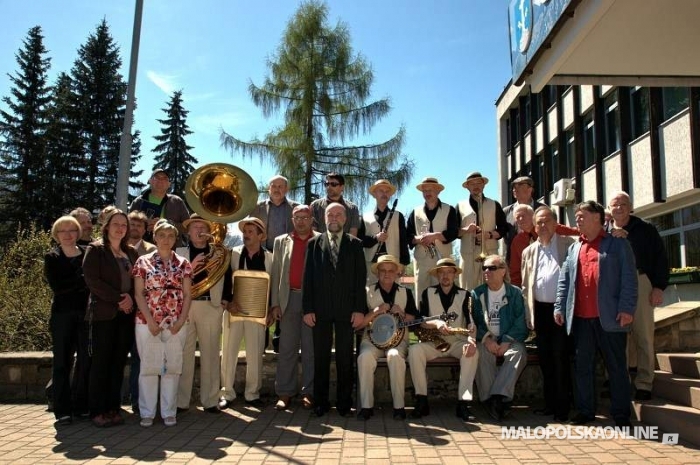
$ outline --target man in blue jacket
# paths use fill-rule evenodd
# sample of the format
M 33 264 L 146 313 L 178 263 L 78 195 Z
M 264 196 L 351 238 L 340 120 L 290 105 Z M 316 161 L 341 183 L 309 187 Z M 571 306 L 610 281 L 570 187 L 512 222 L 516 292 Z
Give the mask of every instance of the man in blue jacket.
M 477 331 L 478 348 L 480 357 L 476 379 L 480 400 L 485 403 L 490 416 L 499 422 L 503 419 L 505 412 L 504 404 L 513 400 L 515 385 L 527 362 L 526 350 L 524 342 L 528 334 L 525 317 L 525 306 L 521 290 L 508 282 L 508 272 L 504 257 L 497 255 L 490 255 L 484 261 L 482 267 L 484 284 L 476 287 L 472 292 L 473 309 L 472 314 Z M 497 365 L 497 357 L 503 357 L 503 364 L 499 369 Z
M 566 325 L 567 333 L 573 334 L 575 354 L 575 376 L 577 416 L 570 423 L 581 425 L 594 421 L 596 412 L 595 393 L 595 355 L 598 348 L 602 351 L 610 382 L 611 402 L 610 413 L 618 427 L 630 426 L 631 386 L 627 370 L 626 351 L 627 333 L 634 318 L 637 300 L 637 274 L 633 252 L 628 241 L 606 233 L 603 227 L 605 215 L 603 206 L 594 201 L 587 201 L 577 205 L 575 213 L 576 223 L 581 233 L 580 239 L 571 246 L 560 273 L 554 312 L 555 322 L 559 325 Z

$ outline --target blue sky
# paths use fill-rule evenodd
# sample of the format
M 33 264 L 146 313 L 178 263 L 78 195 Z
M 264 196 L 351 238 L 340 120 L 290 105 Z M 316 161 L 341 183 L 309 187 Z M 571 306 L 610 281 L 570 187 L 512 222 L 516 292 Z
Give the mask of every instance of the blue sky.
M 404 152 L 417 163 L 412 183 L 400 196 L 399 210 L 406 211 L 423 201 L 414 186 L 425 176 L 436 176 L 446 187 L 441 200 L 454 204 L 467 195 L 461 184 L 468 172 L 479 170 L 493 181 L 486 189 L 487 196 L 497 196 L 496 128 L 495 101 L 510 78 L 507 0 L 329 0 L 328 5 L 331 25 L 340 19 L 349 26 L 353 47 L 372 65 L 375 79 L 372 96 L 391 99 L 393 112 L 374 128 L 369 139 L 376 142 L 390 138 L 403 123 L 408 131 Z M 187 139 L 200 163 L 230 162 L 248 171 L 257 182 L 266 180 L 275 172 L 271 166 L 224 151 L 219 144 L 220 128 L 245 140 L 257 135 L 261 137 L 277 125 L 274 120 L 266 120 L 250 100 L 247 88 L 250 80 L 259 85 L 267 75 L 266 59 L 276 51 L 287 23 L 300 3 L 290 0 L 243 1 L 239 0 L 145 0 L 136 88 L 138 104 L 134 127 L 142 131 L 142 167 L 149 176 L 153 161 L 154 135 L 159 134 L 162 111 L 174 90 L 183 89 L 184 107 L 190 111 L 188 122 L 194 134 Z M 0 96 L 10 95 L 7 73 L 16 73 L 15 55 L 31 26 L 41 25 L 52 62 L 50 73 L 52 81 L 60 71 L 69 71 L 77 55 L 77 50 L 104 17 L 122 53 L 123 75 L 127 77 L 135 1 L 71 0 L 0 0 L 4 19 L 0 34 Z

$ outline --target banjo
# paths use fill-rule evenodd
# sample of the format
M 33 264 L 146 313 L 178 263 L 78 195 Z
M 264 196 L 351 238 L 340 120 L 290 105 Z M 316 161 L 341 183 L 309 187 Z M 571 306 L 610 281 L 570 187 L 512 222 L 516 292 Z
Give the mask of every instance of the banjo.
M 441 319 L 444 321 L 454 321 L 457 317 L 456 312 L 450 312 L 439 315 L 415 319 L 409 322 L 405 322 L 400 316 L 388 313 L 385 313 L 378 316 L 370 323 L 367 331 L 369 338 L 373 345 L 379 349 L 384 350 L 390 349 L 397 346 L 403 338 L 408 327 L 420 324 L 424 322 L 436 319 Z

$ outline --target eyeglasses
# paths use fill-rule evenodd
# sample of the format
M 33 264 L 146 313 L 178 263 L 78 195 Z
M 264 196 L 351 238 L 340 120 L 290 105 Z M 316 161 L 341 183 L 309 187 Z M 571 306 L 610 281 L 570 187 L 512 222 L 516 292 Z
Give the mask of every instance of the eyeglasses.
M 332 182 L 325 182 L 325 186 L 327 187 L 329 186 L 333 187 L 337 187 L 341 185 L 339 182 L 335 181 L 330 181 Z
M 503 269 L 504 268 L 503 266 L 489 265 L 487 266 L 485 265 L 481 267 L 482 269 L 482 271 L 488 271 L 486 270 L 493 272 L 499 269 Z
M 293 220 L 298 221 L 307 221 L 311 219 L 312 218 L 308 217 L 295 216 L 294 215 Z

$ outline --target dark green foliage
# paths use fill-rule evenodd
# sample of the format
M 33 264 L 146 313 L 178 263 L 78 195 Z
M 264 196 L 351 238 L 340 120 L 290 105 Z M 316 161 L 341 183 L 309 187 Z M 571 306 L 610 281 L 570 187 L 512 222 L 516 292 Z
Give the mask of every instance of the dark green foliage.
M 366 198 L 368 187 L 379 178 L 389 179 L 401 189 L 410 179 L 414 164 L 401 153 L 406 132 L 402 127 L 391 140 L 375 144 L 345 145 L 351 139 L 368 135 L 371 129 L 392 110 L 388 99 L 369 102 L 373 80 L 371 67 L 362 56 L 353 52 L 348 28 L 342 22 L 331 28 L 327 23 L 327 6 L 314 0 L 303 3 L 289 23 L 276 53 L 267 63 L 271 73 L 260 88 L 251 82 L 249 88 L 252 100 L 267 117 L 282 111 L 285 125 L 265 135 L 264 139 L 245 142 L 223 131 L 221 135 L 222 146 L 232 151 L 240 151 L 244 157 L 256 155 L 273 163 L 283 175 L 289 178 L 292 189 L 303 188 L 303 201 L 309 204 L 314 195 L 322 192 L 320 185 L 326 173 L 333 171 L 343 174 L 346 179 L 345 193 L 347 197 L 362 204 Z
M 153 137 L 160 143 L 152 150 L 156 155 L 153 169 L 164 169 L 168 174 L 170 180 L 172 193 L 184 198 L 184 191 L 186 180 L 194 170 L 193 164 L 197 164 L 198 160 L 191 155 L 192 146 L 187 145 L 185 137 L 193 133 L 185 121 L 189 112 L 182 106 L 182 90 L 174 92 L 166 108 L 161 109 L 166 113 L 166 118 L 157 120 L 163 125 L 160 135 Z
M 43 264 L 43 256 L 52 248 L 50 234 L 31 227 L 27 229 L 20 228 L 16 233 L 15 239 L 8 244 L 0 254 L 0 352 L 9 351 L 47 351 L 51 349 L 51 338 L 48 326 L 52 293 L 44 279 Z
M 10 95 L 1 98 L 8 111 L 0 110 L 0 209 L 5 235 L 9 231 L 14 231 L 19 222 L 39 224 L 44 227 L 51 223 L 40 207 L 48 198 L 42 180 L 46 175 L 48 166 L 45 162 L 46 134 L 48 123 L 48 110 L 51 89 L 47 82 L 47 73 L 50 67 L 50 60 L 46 55 L 41 27 L 35 26 L 29 30 L 22 47 L 15 56 L 19 69 L 15 74 L 8 74 L 12 86 L 9 91 Z

